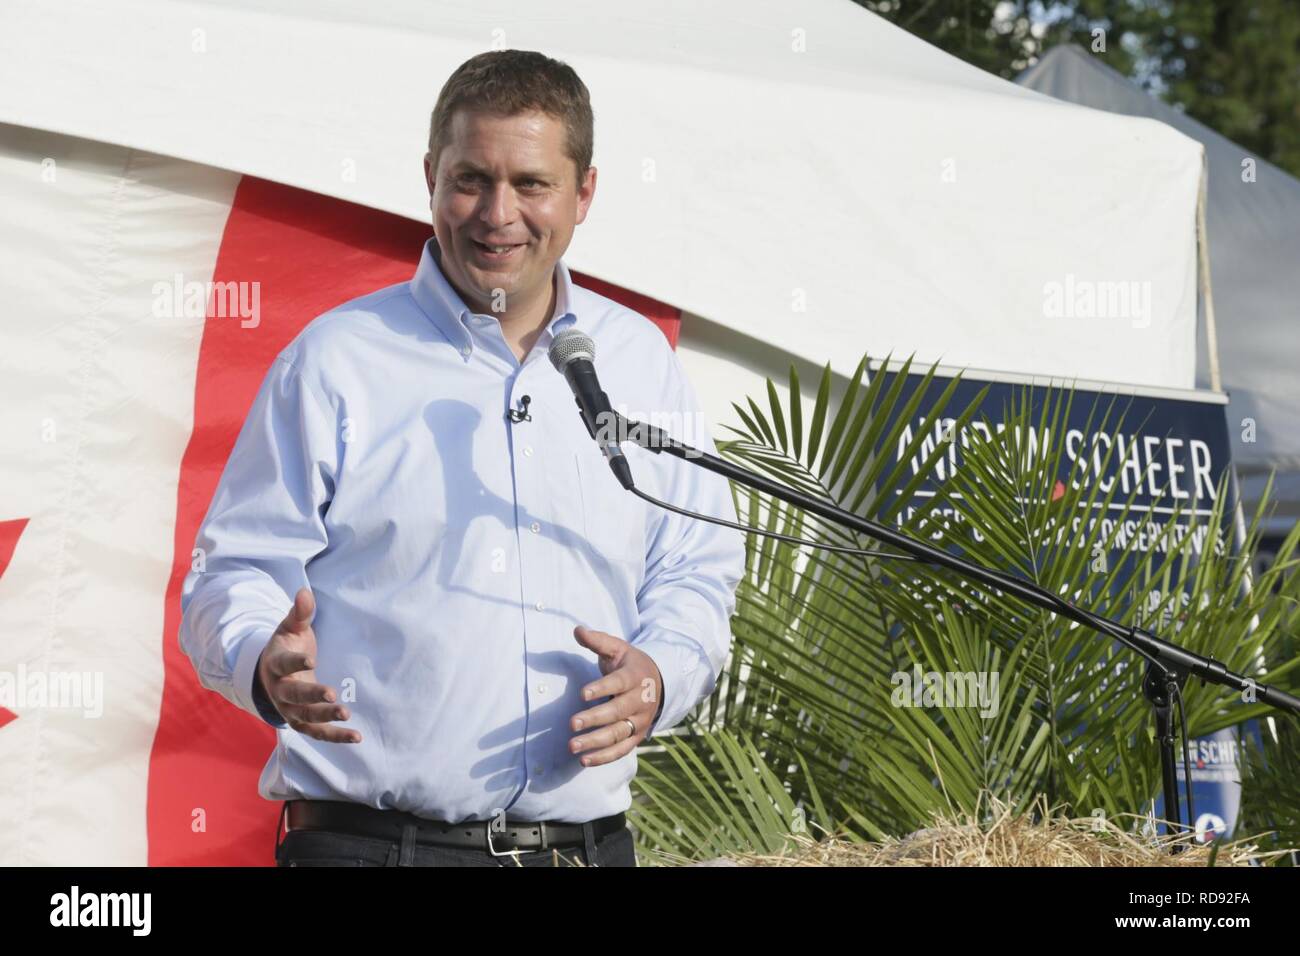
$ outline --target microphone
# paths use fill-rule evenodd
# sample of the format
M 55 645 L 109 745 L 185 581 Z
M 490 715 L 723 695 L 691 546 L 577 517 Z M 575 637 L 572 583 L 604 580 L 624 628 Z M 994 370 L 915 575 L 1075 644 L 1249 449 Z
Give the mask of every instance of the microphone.
M 548 352 L 550 360 L 556 369 L 563 374 L 575 396 L 576 403 L 589 433 L 598 443 L 616 478 L 626 490 L 633 490 L 634 486 L 628 462 L 614 436 L 617 420 L 607 395 L 600 387 L 594 367 L 594 342 L 588 335 L 575 328 L 568 328 L 555 335 Z
M 532 418 L 528 411 L 531 400 L 530 396 L 526 394 L 519 399 L 519 410 L 512 409 L 507 411 L 509 419 L 512 423 L 520 423 L 526 421 L 532 421 Z

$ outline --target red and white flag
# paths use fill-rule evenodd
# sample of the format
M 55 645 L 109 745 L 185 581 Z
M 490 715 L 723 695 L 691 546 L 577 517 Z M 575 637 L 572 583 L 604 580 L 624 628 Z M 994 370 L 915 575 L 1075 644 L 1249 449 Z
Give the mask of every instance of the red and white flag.
M 201 687 L 178 642 L 181 584 L 190 567 L 196 534 L 251 402 L 274 356 L 314 317 L 351 298 L 410 278 L 432 226 L 304 191 L 154 154 L 0 124 L 0 201 L 7 213 L 0 329 L 0 790 L 0 865 L 271 865 L 280 805 L 257 795 L 257 780 L 274 744 L 275 731 Z M 653 318 L 676 345 L 679 311 L 574 272 L 574 280 Z

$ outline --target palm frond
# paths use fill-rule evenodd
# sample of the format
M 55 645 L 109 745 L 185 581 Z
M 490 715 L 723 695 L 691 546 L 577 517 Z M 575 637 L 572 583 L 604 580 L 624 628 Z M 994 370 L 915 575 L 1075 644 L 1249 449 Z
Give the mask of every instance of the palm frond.
M 747 571 L 738 589 L 732 655 L 715 691 L 679 743 L 643 756 L 637 783 L 638 826 L 648 849 L 715 854 L 749 841 L 765 850 L 781 839 L 787 809 L 814 803 L 835 809 L 821 823 L 875 839 L 920 827 L 937 811 L 976 813 L 990 794 L 1010 805 L 1030 806 L 1039 795 L 1068 812 L 1117 814 L 1149 807 L 1161 784 L 1149 708 L 1141 696 L 1142 661 L 1111 640 L 991 588 L 975 588 L 944 568 L 806 549 L 753 534 L 747 536 Z M 1292 575 L 1300 529 L 1286 540 L 1273 567 L 1251 581 L 1251 558 L 1262 526 L 1256 517 L 1234 549 L 1229 485 L 1221 484 L 1208 516 L 1171 500 L 1166 517 L 1137 505 L 1138 490 L 1100 480 L 1119 453 L 1120 435 L 1138 430 L 1119 398 L 1094 401 L 1084 433 L 1106 436 L 1095 448 L 1068 454 L 1065 431 L 1077 398 L 1070 390 L 1014 390 L 998 422 L 986 417 L 987 389 L 954 410 L 958 382 L 864 358 L 839 391 L 827 365 L 809 414 L 793 367 L 786 407 L 769 381 L 764 406 L 752 398 L 736 404 L 735 439 L 718 445 L 729 459 L 840 507 L 892 525 L 991 568 L 1018 575 L 1097 613 L 1139 625 L 1246 674 L 1293 689 L 1300 670 L 1286 653 L 1300 608 L 1300 576 Z M 865 536 L 735 485 L 736 510 L 751 526 L 835 544 L 879 549 Z M 996 706 L 899 706 L 899 674 L 979 674 L 998 687 Z M 1265 704 L 1243 704 L 1221 688 L 1196 685 L 1183 694 L 1194 737 L 1272 712 Z

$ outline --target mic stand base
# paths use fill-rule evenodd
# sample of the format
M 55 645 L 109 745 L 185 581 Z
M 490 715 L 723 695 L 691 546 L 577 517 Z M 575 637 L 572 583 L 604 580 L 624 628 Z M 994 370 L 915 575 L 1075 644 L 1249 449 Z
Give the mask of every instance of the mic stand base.
M 1187 677 L 1171 668 L 1160 666 L 1153 661 L 1148 661 L 1142 683 L 1143 694 L 1151 704 L 1154 712 L 1157 742 L 1160 754 L 1164 803 L 1164 816 L 1169 825 L 1170 835 L 1177 835 L 1187 830 L 1182 821 L 1177 779 L 1177 765 L 1173 724 L 1173 710 L 1174 702 Z M 1182 844 L 1175 844 L 1172 852 L 1180 852 L 1186 847 Z M 1189 805 L 1189 818 L 1193 808 Z

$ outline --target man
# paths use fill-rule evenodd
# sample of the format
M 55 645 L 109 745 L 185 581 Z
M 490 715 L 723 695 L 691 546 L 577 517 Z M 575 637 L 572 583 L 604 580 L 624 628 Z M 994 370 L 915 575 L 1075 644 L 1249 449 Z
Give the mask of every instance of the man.
M 636 865 L 626 821 L 637 744 L 676 725 L 713 688 L 728 651 L 735 587 L 743 568 L 743 544 L 737 532 L 654 508 L 621 488 L 581 421 L 568 385 L 547 359 L 554 335 L 573 327 L 592 337 L 604 388 L 629 417 L 652 420 L 688 443 L 713 451 L 695 395 L 662 332 L 642 316 L 572 284 L 561 257 L 595 197 L 592 115 L 586 87 L 571 68 L 537 53 L 501 50 L 473 57 L 448 79 L 434 109 L 425 167 L 434 231 L 413 279 L 347 303 L 313 320 L 273 362 L 238 438 L 196 542 L 205 560 L 184 582 L 180 639 L 203 684 L 278 728 L 277 743 L 259 783 L 261 796 L 287 802 L 275 851 L 280 865 Z M 735 520 L 726 482 L 685 461 L 624 446 L 638 488 L 674 505 Z

